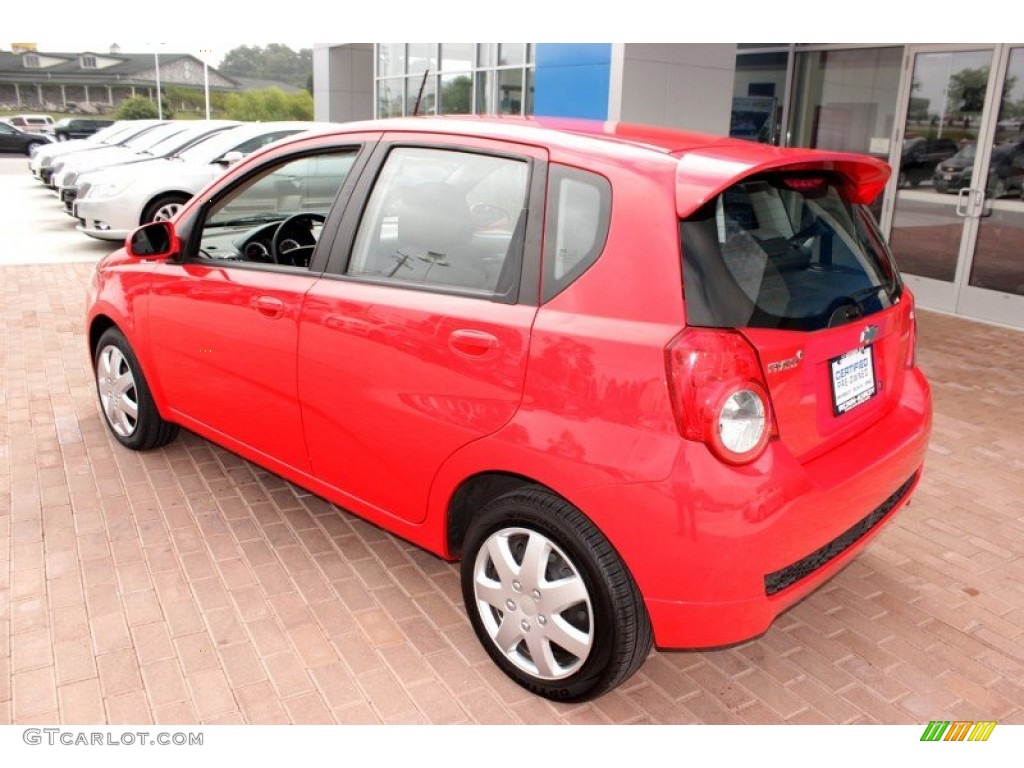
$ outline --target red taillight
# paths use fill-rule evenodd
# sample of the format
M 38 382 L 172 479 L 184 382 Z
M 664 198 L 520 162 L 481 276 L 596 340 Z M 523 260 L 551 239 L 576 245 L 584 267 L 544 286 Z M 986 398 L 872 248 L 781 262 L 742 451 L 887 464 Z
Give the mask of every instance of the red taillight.
M 690 328 L 679 334 L 666 348 L 667 371 L 674 412 L 680 433 L 686 439 L 703 442 L 723 461 L 736 464 L 748 463 L 761 455 L 776 430 L 768 391 L 756 352 L 746 339 L 736 331 Z

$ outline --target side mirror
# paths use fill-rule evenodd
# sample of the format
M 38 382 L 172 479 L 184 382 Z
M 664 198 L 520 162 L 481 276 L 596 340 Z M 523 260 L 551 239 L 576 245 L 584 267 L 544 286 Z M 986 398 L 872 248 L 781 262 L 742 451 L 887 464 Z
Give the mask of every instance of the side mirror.
M 127 237 L 125 245 L 128 255 L 138 258 L 151 259 L 166 259 L 180 253 L 180 241 L 172 223 L 168 221 L 158 221 L 149 223 L 138 228 Z
M 229 167 L 235 164 L 244 158 L 244 154 L 236 150 L 232 150 L 223 155 L 215 161 L 218 164 Z

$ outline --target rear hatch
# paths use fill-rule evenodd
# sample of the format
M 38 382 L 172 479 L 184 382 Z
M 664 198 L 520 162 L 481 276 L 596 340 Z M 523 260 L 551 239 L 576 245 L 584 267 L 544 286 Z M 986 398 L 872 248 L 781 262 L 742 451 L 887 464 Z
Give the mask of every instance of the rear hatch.
M 805 164 L 789 167 L 783 164 L 747 175 L 721 190 L 682 220 L 681 231 L 687 322 L 689 326 L 736 329 L 752 344 L 761 363 L 780 439 L 797 459 L 807 462 L 884 417 L 900 396 L 913 343 L 913 309 L 889 252 L 867 207 L 856 177 L 835 170 L 835 165 L 814 169 Z

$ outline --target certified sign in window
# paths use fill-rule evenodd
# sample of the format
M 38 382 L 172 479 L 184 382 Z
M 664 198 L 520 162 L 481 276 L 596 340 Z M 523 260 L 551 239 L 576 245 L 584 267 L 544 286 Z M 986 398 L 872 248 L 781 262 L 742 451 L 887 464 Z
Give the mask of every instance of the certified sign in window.
M 838 416 L 851 410 L 874 396 L 877 390 L 871 346 L 849 352 L 830 361 L 830 365 L 834 413 Z

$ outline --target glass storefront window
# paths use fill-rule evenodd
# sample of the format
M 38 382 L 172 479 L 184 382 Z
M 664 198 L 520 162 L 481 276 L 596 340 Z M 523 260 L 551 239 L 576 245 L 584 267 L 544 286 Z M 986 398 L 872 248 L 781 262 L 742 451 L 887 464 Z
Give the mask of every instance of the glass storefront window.
M 391 117 L 401 117 L 403 113 L 404 89 L 404 78 L 379 79 L 377 84 L 378 102 L 378 117 L 384 118 Z
M 473 43 L 441 43 L 441 72 L 467 72 L 472 70 L 474 64 Z
M 405 44 L 377 44 L 377 117 L 388 117 L 435 114 L 532 114 L 534 102 L 533 45 L 522 43 L 409 43 Z M 420 107 L 416 113 L 417 98 Z
M 408 60 L 407 75 L 421 74 L 425 71 L 436 72 L 437 68 L 437 45 L 432 43 L 410 43 L 407 47 Z
M 436 76 L 429 75 L 424 79 L 423 74 L 418 77 L 410 77 L 406 79 L 406 115 L 431 115 L 436 114 Z
M 729 136 L 778 145 L 781 139 L 782 107 L 786 84 L 788 53 L 784 52 L 737 55 L 730 132 Z
M 1024 240 L 1024 48 L 1012 48 L 1009 55 L 987 175 L 984 185 L 987 201 L 987 215 L 980 217 L 977 245 L 969 282 L 971 286 L 1024 297 L 1024 262 L 1020 255 L 1020 245 Z M 975 181 L 973 186 L 983 186 Z
M 788 145 L 869 154 L 888 160 L 901 75 L 903 47 L 885 47 L 801 52 L 796 53 L 793 107 L 791 114 Z
M 390 44 L 378 44 L 377 48 L 378 56 L 377 77 L 388 77 L 405 76 L 405 43 L 392 43 Z
M 475 112 L 478 114 L 491 114 L 495 113 L 492 92 L 490 85 L 493 83 L 492 72 L 484 71 L 478 71 L 476 74 L 476 97 Z
M 522 115 L 523 88 L 523 69 L 510 69 L 508 70 L 498 70 L 498 114 Z
M 440 114 L 470 114 L 473 110 L 472 96 L 473 86 L 471 74 L 456 74 L 454 75 L 443 75 L 441 79 L 441 91 Z
M 496 54 L 497 44 L 493 43 L 477 43 L 477 66 L 482 68 L 489 67 L 494 67 L 496 62 Z
M 498 66 L 508 66 L 523 65 L 525 62 L 525 44 L 521 43 L 501 43 L 498 47 Z

